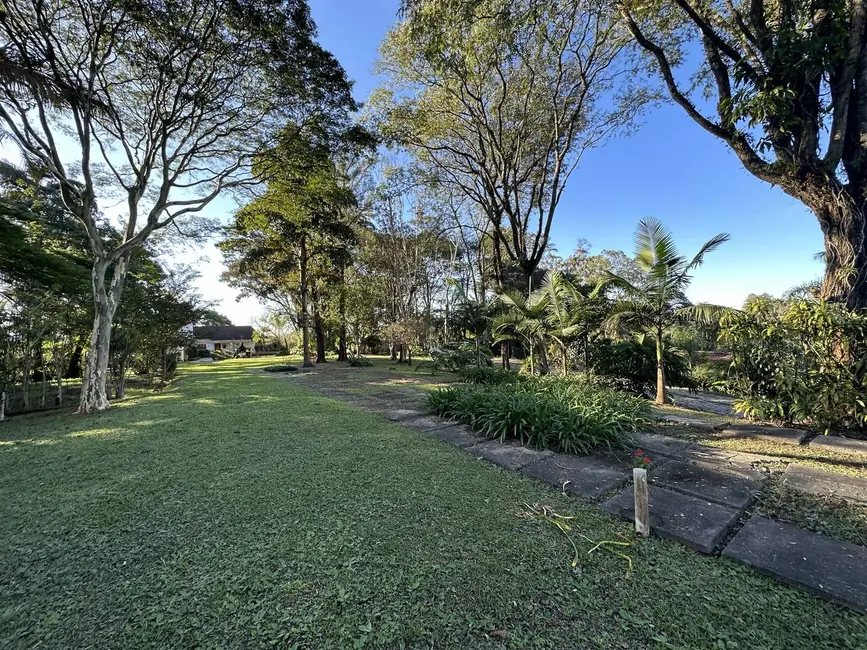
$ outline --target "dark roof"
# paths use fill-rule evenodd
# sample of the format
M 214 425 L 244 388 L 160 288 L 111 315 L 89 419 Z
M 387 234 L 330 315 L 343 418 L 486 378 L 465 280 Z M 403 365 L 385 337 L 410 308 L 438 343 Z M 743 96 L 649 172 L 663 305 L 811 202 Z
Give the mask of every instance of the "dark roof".
M 223 340 L 252 340 L 254 330 L 252 326 L 195 326 L 193 329 L 193 336 L 198 339 Z

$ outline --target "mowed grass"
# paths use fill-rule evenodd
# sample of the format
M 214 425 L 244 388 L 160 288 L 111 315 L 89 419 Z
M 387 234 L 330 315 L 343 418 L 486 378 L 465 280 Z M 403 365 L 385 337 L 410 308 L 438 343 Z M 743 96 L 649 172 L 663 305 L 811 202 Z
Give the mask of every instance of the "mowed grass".
M 102 414 L 86 417 L 66 413 L 14 418 L 0 427 L 0 648 L 15 648 L 621 648 L 855 649 L 867 647 L 867 617 L 806 595 L 722 558 L 703 557 L 673 542 L 634 539 L 628 525 L 520 475 L 503 471 L 421 434 L 315 394 L 300 383 L 249 370 L 274 360 L 241 360 L 185 367 L 179 380 L 164 393 L 135 397 Z M 548 523 L 516 516 L 535 503 L 551 505 L 590 540 L 632 539 L 633 574 L 627 577 L 625 560 L 600 551 L 587 554 L 594 544 L 576 536 L 580 563 L 571 569 L 573 551 L 564 535 Z

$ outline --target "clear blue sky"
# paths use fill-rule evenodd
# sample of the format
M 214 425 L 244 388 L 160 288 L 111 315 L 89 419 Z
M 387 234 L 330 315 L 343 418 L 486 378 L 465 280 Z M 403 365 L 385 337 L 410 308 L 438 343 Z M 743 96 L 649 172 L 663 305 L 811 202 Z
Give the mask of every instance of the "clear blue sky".
M 739 307 L 748 294 L 766 292 L 777 295 L 790 287 L 819 276 L 823 268 L 812 257 L 823 248 L 821 234 L 815 218 L 795 200 L 749 175 L 725 146 L 698 127 L 677 106 L 666 105 L 646 115 L 639 133 L 589 152 L 570 181 L 553 224 L 553 243 L 561 254 L 570 254 L 579 238 L 589 239 L 595 252 L 608 248 L 632 252 L 632 234 L 639 219 L 651 215 L 663 221 L 673 232 L 681 252 L 690 254 L 715 233 L 728 232 L 732 237 L 697 270 L 689 297 L 695 302 L 709 302 Z M 378 82 L 371 72 L 380 42 L 396 18 L 399 0 L 309 0 L 323 46 L 334 53 L 354 81 L 356 99 L 364 101 Z M 223 269 L 218 252 L 208 245 L 201 251 L 190 250 L 179 258 L 194 261 L 203 251 L 209 259 L 195 261 L 203 276 L 198 283 L 203 294 L 237 324 L 252 323 L 263 309 L 254 299 L 235 300 L 237 294 L 217 279 Z M 220 200 L 208 212 L 213 216 L 226 219 L 236 207 L 231 200 Z
M 705 265 L 697 271 L 690 296 L 693 300 L 739 306 L 748 294 L 766 292 L 778 294 L 789 287 L 818 276 L 823 268 L 812 257 L 824 247 L 816 219 L 798 202 L 747 173 L 727 147 L 698 127 L 676 106 L 667 105 L 646 115 L 638 133 L 628 138 L 616 140 L 588 153 L 570 181 L 553 224 L 553 241 L 561 255 L 570 253 L 579 237 L 590 241 L 595 252 L 608 248 L 632 251 L 632 233 L 640 218 L 654 215 L 671 229 L 682 252 L 689 254 L 717 232 L 729 232 L 733 239 L 707 258 Z M 320 32 L 320 42 L 335 55 L 355 82 L 355 97 L 363 101 L 378 82 L 371 72 L 379 43 L 396 16 L 399 0 L 311 0 L 312 13 Z

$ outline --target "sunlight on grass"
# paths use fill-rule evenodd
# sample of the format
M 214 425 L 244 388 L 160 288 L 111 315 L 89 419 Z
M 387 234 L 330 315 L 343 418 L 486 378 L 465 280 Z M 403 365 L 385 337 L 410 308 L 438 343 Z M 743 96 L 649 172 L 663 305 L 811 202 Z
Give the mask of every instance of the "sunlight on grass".
M 819 600 L 721 558 L 700 556 L 674 542 L 634 538 L 628 525 L 516 473 L 505 472 L 411 430 L 319 395 L 299 384 L 249 370 L 275 362 L 270 358 L 184 365 L 167 401 L 164 393 L 141 396 L 93 417 L 54 413 L 3 422 L 0 461 L 0 543 L 0 648 L 129 648 L 246 647 L 352 648 L 363 635 L 365 648 L 499 648 L 489 637 L 490 630 L 509 630 L 508 647 L 561 648 L 762 648 L 770 650 L 832 650 L 867 647 L 866 618 Z M 552 506 L 592 540 L 630 538 L 634 573 L 627 579 L 619 558 L 583 553 L 573 570 L 574 550 L 557 530 L 517 517 L 529 502 Z

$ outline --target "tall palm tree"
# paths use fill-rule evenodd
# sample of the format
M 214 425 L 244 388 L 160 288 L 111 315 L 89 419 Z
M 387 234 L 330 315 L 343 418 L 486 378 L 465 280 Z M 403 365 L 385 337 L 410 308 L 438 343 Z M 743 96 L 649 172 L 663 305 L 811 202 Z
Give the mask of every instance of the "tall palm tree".
M 707 321 L 717 316 L 727 308 L 706 304 L 692 305 L 684 294 L 691 283 L 691 272 L 703 263 L 705 255 L 730 239 L 727 233 L 718 234 L 703 245 L 695 256 L 689 259 L 679 253 L 670 232 L 656 219 L 648 218 L 639 222 L 635 235 L 635 258 L 644 275 L 635 284 L 618 275 L 608 272 L 597 288 L 597 292 L 606 286 L 616 286 L 624 291 L 625 297 L 616 303 L 605 323 L 611 328 L 618 329 L 623 327 L 648 333 L 655 339 L 657 362 L 657 379 L 656 404 L 667 403 L 667 395 L 663 359 L 665 342 L 664 337 L 666 331 L 675 324 L 686 321 Z

